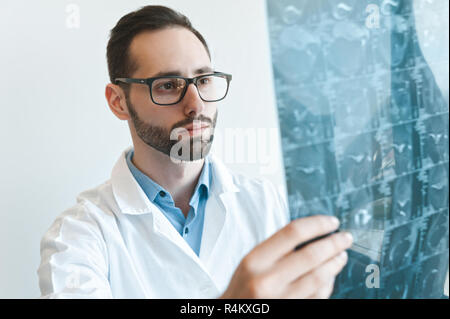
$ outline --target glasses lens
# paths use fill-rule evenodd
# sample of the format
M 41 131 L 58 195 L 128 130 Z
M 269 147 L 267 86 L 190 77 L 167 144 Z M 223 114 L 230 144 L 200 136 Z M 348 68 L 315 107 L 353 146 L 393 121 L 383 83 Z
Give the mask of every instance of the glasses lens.
M 202 99 L 206 101 L 212 101 L 219 100 L 225 97 L 227 92 L 228 84 L 226 77 L 221 75 L 208 75 L 198 79 L 197 84 L 198 90 Z
M 152 96 L 155 103 L 162 104 L 169 104 L 176 103 L 179 99 L 185 87 L 186 83 L 183 79 L 173 78 L 162 78 L 155 80 L 152 84 Z

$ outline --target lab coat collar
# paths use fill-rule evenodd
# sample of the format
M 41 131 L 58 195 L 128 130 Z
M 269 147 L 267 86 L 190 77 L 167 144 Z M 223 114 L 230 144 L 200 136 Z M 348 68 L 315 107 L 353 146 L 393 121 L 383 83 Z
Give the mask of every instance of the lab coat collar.
M 132 147 L 128 147 L 122 154 L 113 169 L 111 179 L 112 188 L 114 196 L 120 209 L 122 214 L 138 215 L 151 213 L 153 229 L 154 232 L 166 238 L 183 252 L 189 258 L 194 261 L 198 268 L 194 268 L 202 274 L 207 276 L 211 283 L 211 295 L 217 295 L 219 291 L 219 283 L 213 277 L 210 271 L 213 266 L 210 262 L 225 224 L 228 209 L 227 200 L 227 196 L 231 196 L 235 192 L 240 191 L 233 181 L 233 177 L 224 164 L 211 153 L 208 155 L 211 166 L 211 179 L 210 192 L 205 209 L 205 215 L 204 228 L 200 250 L 200 254 L 198 257 L 196 254 L 170 223 L 157 206 L 150 201 L 131 173 L 126 162 L 126 154 Z
M 156 209 L 157 209 L 148 199 L 144 192 L 134 178 L 126 162 L 126 155 L 129 150 L 131 150 L 132 146 L 130 146 L 124 150 L 113 168 L 111 176 L 111 181 L 113 193 L 121 212 L 125 214 L 137 215 L 150 213 Z M 211 163 L 211 175 L 212 173 L 211 193 L 217 196 L 229 192 L 237 192 L 239 190 L 233 181 L 233 177 L 225 166 L 215 155 L 210 153 L 208 156 Z

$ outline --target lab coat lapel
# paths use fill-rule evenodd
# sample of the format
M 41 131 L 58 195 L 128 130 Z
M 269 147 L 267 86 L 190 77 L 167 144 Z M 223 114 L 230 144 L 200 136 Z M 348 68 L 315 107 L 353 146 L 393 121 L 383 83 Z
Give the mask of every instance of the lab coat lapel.
M 220 200 L 220 195 L 212 194 L 208 199 L 205 209 L 205 217 L 204 221 L 202 238 L 200 252 L 200 258 L 206 265 L 210 257 L 216 244 L 220 234 L 224 226 L 226 218 L 226 209 L 221 199 Z
M 198 257 L 187 243 L 167 219 L 158 207 L 149 200 L 132 175 L 126 163 L 125 154 L 132 148 L 130 147 L 124 151 L 113 169 L 112 176 L 112 186 L 114 195 L 117 203 L 122 213 L 133 215 L 150 214 L 152 219 L 152 226 L 154 233 L 165 238 L 183 253 L 185 257 L 192 259 L 202 272 L 203 272 L 214 282 L 210 276 L 210 272 L 206 267 L 219 239 L 227 219 L 227 207 L 228 197 L 239 190 L 234 183 L 231 175 L 221 161 L 212 154 L 209 155 L 212 163 L 211 170 L 212 178 L 209 197 L 206 204 L 205 211 L 205 216 L 200 253 Z M 180 255 L 180 263 L 182 263 L 182 258 Z
M 200 258 L 205 265 L 209 265 L 209 260 L 215 248 L 225 225 L 227 221 L 227 204 L 229 196 L 232 196 L 232 193 L 239 191 L 239 190 L 234 183 L 231 175 L 227 169 L 217 157 L 211 154 L 210 159 L 212 163 L 212 177 L 211 192 L 205 207 L 205 216 L 200 254 Z
M 126 162 L 126 154 L 132 148 L 130 147 L 124 151 L 113 169 L 111 178 L 113 191 L 116 201 L 122 213 L 132 215 L 150 214 L 152 219 L 153 231 L 158 234 L 165 237 L 171 242 L 180 248 L 186 254 L 198 262 L 198 257 L 186 242 L 167 219 L 158 207 L 149 200 L 142 189 L 132 175 Z
M 166 238 L 173 244 L 176 246 L 185 254 L 190 258 L 194 259 L 196 263 L 199 263 L 199 258 L 187 243 L 168 220 L 157 206 L 150 202 L 152 212 L 153 224 L 153 229 L 155 233 Z
M 232 179 L 232 176 L 218 158 L 211 154 L 209 158 L 212 164 L 212 171 L 211 169 L 212 178 L 210 195 L 207 201 L 205 209 L 205 215 L 202 238 L 199 257 L 196 255 L 191 248 L 165 217 L 158 207 L 149 201 L 149 204 L 153 212 L 154 230 L 167 238 L 177 246 L 181 248 L 186 254 L 202 267 L 203 270 L 207 271 L 205 268 L 216 246 L 226 222 L 227 212 L 227 203 L 232 193 L 239 191 Z

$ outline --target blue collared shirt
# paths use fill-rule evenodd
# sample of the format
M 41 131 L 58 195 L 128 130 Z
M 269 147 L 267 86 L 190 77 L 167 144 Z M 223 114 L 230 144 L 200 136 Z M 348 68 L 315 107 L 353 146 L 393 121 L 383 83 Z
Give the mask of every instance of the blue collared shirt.
M 210 162 L 206 156 L 204 165 L 199 179 L 189 203 L 190 207 L 187 217 L 185 217 L 182 211 L 175 204 L 170 193 L 138 169 L 131 161 L 135 151 L 132 148 L 127 154 L 126 159 L 128 167 L 136 180 L 150 201 L 160 208 L 163 213 L 182 237 L 183 237 L 195 253 L 199 255 L 201 241 L 204 221 L 205 207 L 208 196 L 211 181 L 210 166 Z

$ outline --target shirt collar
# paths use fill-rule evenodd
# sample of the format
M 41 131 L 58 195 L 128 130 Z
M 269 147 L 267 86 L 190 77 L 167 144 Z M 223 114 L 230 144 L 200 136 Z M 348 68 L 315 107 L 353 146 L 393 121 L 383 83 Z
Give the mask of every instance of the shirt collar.
M 111 178 L 109 182 L 111 186 L 114 197 L 121 212 L 127 214 L 137 215 L 151 213 L 159 210 L 152 201 L 150 201 L 139 185 L 128 167 L 126 160 L 126 155 L 133 147 L 129 145 L 122 153 L 112 169 Z M 239 189 L 235 183 L 233 176 L 219 158 L 211 152 L 207 156 L 210 163 L 210 175 L 211 175 L 209 191 L 209 196 L 221 196 L 226 193 L 235 192 L 239 192 Z
M 131 161 L 134 154 L 134 149 L 130 149 L 126 155 L 126 161 L 129 168 L 132 174 L 147 196 L 153 203 L 161 191 L 167 194 L 167 191 L 163 189 L 160 185 L 155 182 L 138 169 Z
M 134 149 L 130 149 L 126 154 L 126 161 L 129 168 L 132 174 L 147 196 L 152 202 L 158 202 L 162 199 L 160 193 L 162 192 L 166 194 L 171 198 L 169 192 L 138 169 L 132 162 L 132 158 L 134 154 Z M 191 199 L 191 202 L 195 202 L 198 201 L 199 197 L 203 195 L 208 197 L 211 181 L 211 175 L 210 162 L 208 158 L 209 157 L 205 157 L 205 161 L 197 184 L 195 188 L 194 193 Z

